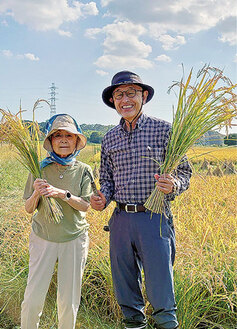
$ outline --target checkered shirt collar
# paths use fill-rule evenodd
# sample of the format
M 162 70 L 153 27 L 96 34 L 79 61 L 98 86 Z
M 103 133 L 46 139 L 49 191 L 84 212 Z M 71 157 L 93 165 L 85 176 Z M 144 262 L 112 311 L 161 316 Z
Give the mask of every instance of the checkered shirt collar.
M 142 113 L 138 119 L 137 124 L 136 122 L 136 127 L 134 127 L 139 129 L 142 130 L 144 125 L 145 125 L 146 122 L 148 117 L 147 116 L 146 114 Z M 125 129 L 124 130 L 125 123 L 125 119 L 123 118 L 122 117 L 119 124 L 120 126 L 120 130 L 124 131 Z

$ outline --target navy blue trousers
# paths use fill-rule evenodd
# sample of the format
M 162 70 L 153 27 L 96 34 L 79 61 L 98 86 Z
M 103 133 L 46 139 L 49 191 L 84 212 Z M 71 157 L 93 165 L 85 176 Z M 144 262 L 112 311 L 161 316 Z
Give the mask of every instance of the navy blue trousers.
M 173 278 L 173 266 L 175 255 L 175 235 L 173 227 L 172 220 L 168 220 L 164 215 L 153 214 L 151 219 L 150 212 L 127 213 L 116 208 L 109 222 L 110 232 L 110 252 L 111 266 L 114 288 L 117 301 L 121 308 L 125 319 L 145 319 L 144 308 L 145 306 L 141 288 L 142 286 L 142 279 L 141 270 L 144 270 L 146 293 L 149 301 L 154 308 L 153 317 L 160 328 L 170 329 L 175 328 L 178 324 L 175 312 L 176 308 L 174 295 Z M 160 224 L 162 234 L 160 236 Z

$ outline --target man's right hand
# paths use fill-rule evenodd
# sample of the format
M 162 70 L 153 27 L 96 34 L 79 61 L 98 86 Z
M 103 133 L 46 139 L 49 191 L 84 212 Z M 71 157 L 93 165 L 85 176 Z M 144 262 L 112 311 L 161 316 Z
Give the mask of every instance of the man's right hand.
M 105 207 L 106 203 L 106 199 L 102 192 L 98 191 L 98 196 L 97 196 L 93 194 L 90 199 L 90 203 L 92 208 L 98 211 L 102 211 Z

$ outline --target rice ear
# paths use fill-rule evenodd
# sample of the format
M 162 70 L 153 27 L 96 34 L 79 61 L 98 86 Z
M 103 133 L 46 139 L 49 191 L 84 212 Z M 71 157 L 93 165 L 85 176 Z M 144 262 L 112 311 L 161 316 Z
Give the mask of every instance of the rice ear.
M 32 123 L 25 123 L 22 119 L 22 111 L 20 111 L 15 115 L 8 111 L 1 109 L 0 108 L 0 112 L 3 116 L 0 124 L 1 132 L 0 136 L 0 140 L 3 140 L 15 146 L 17 150 L 19 156 L 18 161 L 31 172 L 34 178 L 42 178 L 42 171 L 40 166 L 41 154 L 41 149 L 40 145 L 39 134 L 40 130 L 37 122 L 33 121 Z M 60 206 L 55 199 L 42 197 L 42 203 L 45 210 L 46 217 L 51 221 L 58 223 L 62 217 L 62 212 Z M 35 104 L 39 105 L 37 104 L 43 100 L 38 100 Z M 34 105 L 34 109 L 37 107 Z M 34 113 L 33 116 L 34 119 Z
M 195 84 L 191 86 L 192 69 L 185 84 L 183 80 L 172 85 L 169 89 L 169 92 L 174 86 L 179 86 L 179 94 L 176 112 L 174 114 L 173 121 L 165 157 L 164 162 L 160 167 L 161 173 L 172 173 L 177 167 L 188 150 L 193 146 L 195 142 L 207 132 L 215 127 L 225 126 L 227 127 L 231 125 L 231 121 L 237 116 L 236 94 L 233 92 L 237 85 L 232 84 L 230 80 L 224 76 L 222 70 L 205 65 L 198 73 Z M 145 203 L 144 206 L 152 212 L 158 213 L 162 213 L 164 209 L 164 196 L 156 187 Z

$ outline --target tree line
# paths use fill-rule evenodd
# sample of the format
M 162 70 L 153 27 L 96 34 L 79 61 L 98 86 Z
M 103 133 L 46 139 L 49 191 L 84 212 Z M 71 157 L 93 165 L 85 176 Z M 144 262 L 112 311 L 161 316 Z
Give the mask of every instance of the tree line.
M 215 131 L 209 131 L 207 134 L 199 139 L 196 144 L 199 145 L 215 145 L 219 146 L 224 145 L 230 146 L 237 145 L 237 133 L 233 133 L 228 135 L 229 136 L 225 136 Z M 100 144 L 102 140 L 104 135 L 111 129 L 115 126 L 113 125 L 91 124 L 81 124 L 80 126 L 84 135 L 87 137 L 88 142 L 98 144 Z M 42 133 L 45 133 L 45 130 L 46 122 L 42 122 L 38 124 Z
M 81 124 L 80 126 L 84 135 L 87 137 L 88 142 L 98 144 L 100 144 L 102 140 L 104 135 L 111 129 L 115 126 L 114 125 L 110 125 L 94 124 Z M 40 124 L 39 122 L 40 131 L 44 134 L 45 132 L 46 122 L 41 122 Z

